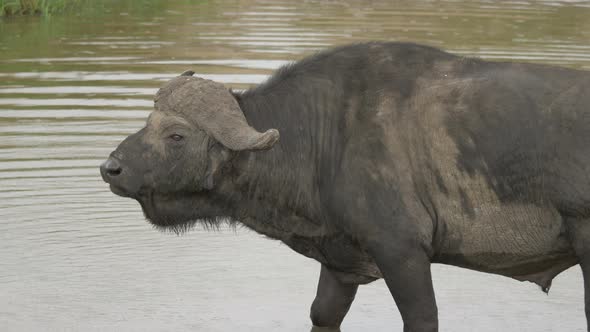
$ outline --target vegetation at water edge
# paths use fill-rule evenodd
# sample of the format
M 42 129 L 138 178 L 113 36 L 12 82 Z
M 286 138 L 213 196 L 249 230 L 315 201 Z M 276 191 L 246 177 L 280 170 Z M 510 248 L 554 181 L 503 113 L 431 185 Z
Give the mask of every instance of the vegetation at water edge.
M 80 3 L 83 0 L 0 0 L 0 16 L 25 15 L 51 15 L 51 14 L 63 11 L 69 7 Z

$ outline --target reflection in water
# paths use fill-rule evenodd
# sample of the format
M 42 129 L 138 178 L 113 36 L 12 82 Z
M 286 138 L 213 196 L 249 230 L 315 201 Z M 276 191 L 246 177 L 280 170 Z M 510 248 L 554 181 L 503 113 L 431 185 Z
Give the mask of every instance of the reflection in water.
M 200 75 L 240 89 L 262 82 L 275 68 L 325 47 L 364 40 L 411 40 L 442 47 L 456 53 L 503 61 L 514 59 L 590 69 L 590 4 L 586 1 L 537 1 L 533 2 L 409 1 L 313 1 L 299 2 L 255 0 L 239 1 L 221 0 L 195 3 L 154 1 L 121 1 L 112 10 L 90 9 L 77 16 L 55 17 L 48 21 L 19 19 L 0 22 L 0 235 L 0 331 L 80 330 L 169 331 L 309 331 L 308 309 L 314 295 L 319 266 L 285 247 L 241 229 L 211 233 L 198 230 L 181 237 L 158 233 L 144 222 L 138 204 L 112 195 L 98 175 L 98 166 L 123 137 L 141 127 L 152 106 L 152 95 L 162 82 L 190 68 Z M 445 266 L 435 266 L 434 271 L 442 331 L 585 331 L 581 276 L 576 267 L 557 278 L 548 298 L 533 285 Z M 342 331 L 387 331 L 401 327 L 400 319 L 382 281 L 361 288 Z

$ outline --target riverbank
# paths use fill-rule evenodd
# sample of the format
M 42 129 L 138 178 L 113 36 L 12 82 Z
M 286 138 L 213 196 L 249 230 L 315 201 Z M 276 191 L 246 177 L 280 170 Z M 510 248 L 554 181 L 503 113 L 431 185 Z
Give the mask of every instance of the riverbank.
M 80 4 L 83 0 L 0 0 L 0 16 L 31 15 L 45 15 L 47 16 L 56 13 L 62 12 L 69 8 Z

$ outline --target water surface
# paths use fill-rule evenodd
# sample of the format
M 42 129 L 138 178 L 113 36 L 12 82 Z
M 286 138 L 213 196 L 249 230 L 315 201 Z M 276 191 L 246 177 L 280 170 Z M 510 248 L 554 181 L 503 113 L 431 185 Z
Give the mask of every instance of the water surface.
M 123 137 L 141 128 L 152 106 L 152 95 L 164 81 L 188 69 L 239 90 L 261 82 L 277 67 L 329 46 L 368 40 L 410 40 L 441 47 L 456 53 L 503 61 L 516 60 L 590 69 L 590 3 L 585 1 L 261 1 L 122 1 L 111 7 L 88 8 L 77 15 L 41 19 L 0 20 L 0 331 L 309 331 L 308 309 L 314 296 L 320 264 L 296 254 L 285 246 L 243 229 L 209 232 L 198 229 L 183 236 L 156 232 L 144 221 L 138 204 L 111 194 L 98 175 L 98 166 Z M 557 277 L 548 297 L 533 284 L 436 264 L 433 271 L 442 331 L 585 331 L 581 274 L 576 266 Z M 361 288 L 342 331 L 389 331 L 402 328 L 400 318 L 382 280 Z

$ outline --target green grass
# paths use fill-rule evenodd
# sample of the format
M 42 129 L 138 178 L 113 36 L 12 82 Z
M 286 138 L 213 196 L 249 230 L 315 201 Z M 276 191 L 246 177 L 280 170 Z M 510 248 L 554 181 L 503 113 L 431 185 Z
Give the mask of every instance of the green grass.
M 0 0 L 0 16 L 25 15 L 42 15 L 49 16 L 52 14 L 64 11 L 69 7 L 80 3 L 83 0 Z

